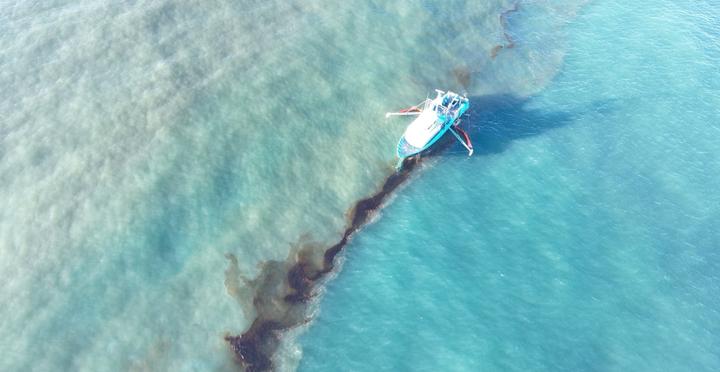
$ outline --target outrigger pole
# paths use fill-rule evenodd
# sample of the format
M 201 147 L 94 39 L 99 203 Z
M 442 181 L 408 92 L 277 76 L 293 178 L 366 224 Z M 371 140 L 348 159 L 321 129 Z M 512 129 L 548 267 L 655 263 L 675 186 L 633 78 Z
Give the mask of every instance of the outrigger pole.
M 410 107 L 406 109 L 401 110 L 398 112 L 387 112 L 385 115 L 386 119 L 392 116 L 414 116 L 419 115 L 422 111 L 423 110 L 419 107 L 422 105 L 426 104 L 429 99 L 427 99 L 422 102 L 416 105 Z
M 385 115 L 386 118 L 388 118 L 392 116 L 415 116 L 420 114 L 422 112 L 418 111 L 408 111 L 404 112 L 387 112 Z
M 472 156 L 472 155 L 474 151 L 472 144 L 469 137 L 466 132 L 465 132 L 461 129 L 458 126 L 457 130 L 461 132 L 463 134 L 464 138 L 464 139 L 460 137 L 460 135 L 451 127 L 450 126 L 449 130 L 462 145 L 467 149 L 469 153 L 468 156 Z

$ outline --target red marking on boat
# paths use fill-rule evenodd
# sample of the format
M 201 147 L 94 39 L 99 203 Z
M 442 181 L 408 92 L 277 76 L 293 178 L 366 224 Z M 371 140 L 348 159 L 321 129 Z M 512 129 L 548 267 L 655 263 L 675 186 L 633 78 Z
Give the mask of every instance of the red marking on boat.
M 463 136 L 464 137 L 467 144 L 470 149 L 473 149 L 473 147 L 469 136 L 465 131 L 458 127 L 456 127 L 457 131 L 459 131 Z

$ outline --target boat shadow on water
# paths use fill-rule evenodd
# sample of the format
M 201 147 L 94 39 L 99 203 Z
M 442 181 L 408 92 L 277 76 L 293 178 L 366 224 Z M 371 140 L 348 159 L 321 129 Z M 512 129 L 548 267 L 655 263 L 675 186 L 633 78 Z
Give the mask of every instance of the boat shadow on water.
M 461 126 L 468 134 L 473 142 L 474 150 L 473 156 L 481 156 L 501 153 L 507 149 L 514 141 L 543 134 L 551 130 L 563 127 L 571 124 L 575 117 L 582 113 L 583 109 L 570 111 L 549 111 L 530 107 L 531 100 L 522 98 L 512 95 L 488 95 L 469 97 L 471 105 L 466 115 L 462 118 L 463 122 Z M 426 156 L 467 156 L 467 152 L 462 147 L 452 136 L 446 135 L 436 149 L 431 149 Z

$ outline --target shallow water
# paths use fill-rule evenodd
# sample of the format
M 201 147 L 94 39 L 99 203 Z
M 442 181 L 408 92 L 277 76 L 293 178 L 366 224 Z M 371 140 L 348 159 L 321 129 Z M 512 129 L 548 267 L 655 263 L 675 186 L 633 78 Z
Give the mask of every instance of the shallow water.
M 720 354 L 714 345 L 720 344 L 720 256 L 718 252 L 720 220 L 719 172 L 720 76 L 716 66 L 720 55 L 720 12 L 713 2 L 686 4 L 663 0 L 640 6 L 617 1 L 589 3 L 565 28 L 567 47 L 562 68 L 552 83 L 529 99 L 475 97 L 471 126 L 477 155 L 467 159 L 458 146 L 423 171 L 346 250 L 343 270 L 327 287 L 314 324 L 300 338 L 301 351 L 300 371 L 349 370 L 648 370 L 718 370 Z
M 295 2 L 88 2 L 0 3 L 0 273 L 6 279 L 0 290 L 1 370 L 232 370 L 239 367 L 224 336 L 241 334 L 255 319 L 256 277 L 275 261 L 293 260 L 300 246 L 326 247 L 339 239 L 354 201 L 372 194 L 393 170 L 395 141 L 403 129 L 403 121 L 383 121 L 382 113 L 419 101 L 431 88 L 451 88 L 471 95 L 475 109 L 470 124 L 478 155 L 468 160 L 456 146 L 426 163 L 377 220 L 354 237 L 341 270 L 320 305 L 320 317 L 297 344 L 291 336 L 274 362 L 277 368 L 323 369 L 489 367 L 506 369 L 603 366 L 637 369 L 655 350 L 664 356 L 645 366 L 718 368 L 718 354 L 705 346 L 717 341 L 716 231 L 719 202 L 713 191 L 717 182 L 718 16 L 716 3 L 702 1 L 692 7 L 663 0 L 651 7 L 577 2 L 497 1 L 478 5 L 460 1 L 414 4 Z M 575 342 L 587 347 L 565 352 Z M 673 338 L 677 349 L 665 350 Z

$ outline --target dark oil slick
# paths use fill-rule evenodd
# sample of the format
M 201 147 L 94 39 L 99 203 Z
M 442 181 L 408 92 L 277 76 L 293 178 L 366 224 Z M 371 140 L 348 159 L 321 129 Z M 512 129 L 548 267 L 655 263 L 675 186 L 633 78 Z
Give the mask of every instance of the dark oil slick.
M 249 329 L 239 336 L 226 335 L 225 339 L 229 344 L 236 360 L 248 371 L 267 371 L 273 368 L 272 357 L 279 345 L 280 337 L 282 332 L 304 324 L 308 321 L 307 310 L 314 291 L 321 282 L 335 267 L 335 258 L 346 246 L 356 232 L 367 223 L 381 208 L 391 193 L 408 180 L 411 174 L 422 162 L 424 158 L 433 156 L 449 146 L 453 141 L 447 136 L 421 157 L 406 158 L 403 162 L 401 169 L 389 175 L 376 193 L 357 202 L 350 211 L 348 224 L 339 241 L 331 246 L 324 247 L 309 243 L 304 244 L 284 262 L 272 261 L 265 264 L 259 277 L 251 283 L 256 290 L 253 302 L 257 316 Z M 235 257 L 229 257 L 234 263 Z
M 499 16 L 501 26 L 506 43 L 497 45 L 491 49 L 491 58 L 495 59 L 501 50 L 506 49 L 510 49 L 515 46 L 515 42 L 511 35 L 508 32 L 508 23 L 507 18 L 509 14 L 519 11 L 519 2 L 515 2 L 511 8 L 502 12 Z

